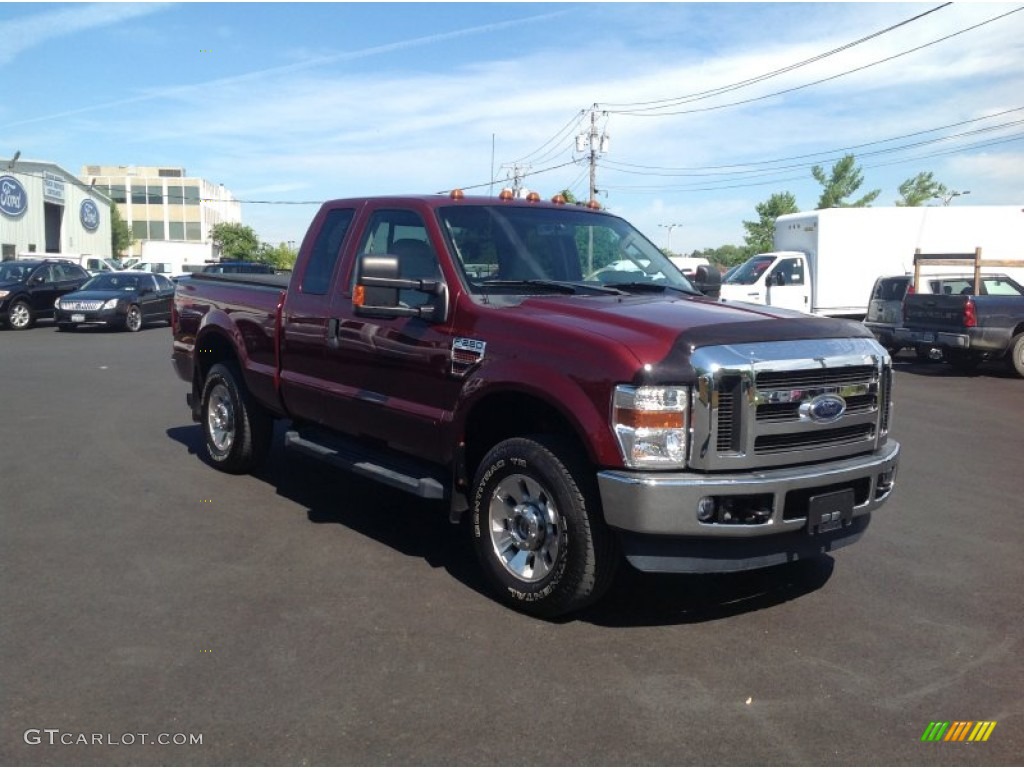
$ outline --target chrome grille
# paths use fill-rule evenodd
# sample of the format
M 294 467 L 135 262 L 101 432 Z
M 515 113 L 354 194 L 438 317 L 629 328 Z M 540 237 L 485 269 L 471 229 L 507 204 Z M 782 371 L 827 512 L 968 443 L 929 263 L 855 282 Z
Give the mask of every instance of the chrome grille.
M 829 339 L 813 341 L 775 342 L 700 348 L 690 357 L 699 376 L 692 417 L 693 429 L 689 462 L 694 469 L 727 471 L 829 460 L 877 449 L 887 432 L 891 382 L 891 362 L 883 349 L 872 339 Z M 842 398 L 844 408 L 834 417 L 826 419 L 815 403 Z
M 61 300 L 61 309 L 69 311 L 94 311 L 100 309 L 103 303 L 103 300 L 77 300 L 75 301 Z
M 865 424 L 810 433 L 793 433 L 778 435 L 769 435 L 758 437 L 755 441 L 755 454 L 769 454 L 790 451 L 802 450 L 829 445 L 845 445 L 862 441 L 873 437 L 874 427 L 870 424 Z

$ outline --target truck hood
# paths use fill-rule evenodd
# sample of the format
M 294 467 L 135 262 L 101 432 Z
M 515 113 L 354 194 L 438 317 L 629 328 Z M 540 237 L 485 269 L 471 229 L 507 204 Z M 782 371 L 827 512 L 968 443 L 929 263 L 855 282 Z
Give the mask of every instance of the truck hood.
M 693 371 L 688 360 L 693 352 L 701 347 L 746 343 L 832 338 L 873 338 L 871 332 L 859 322 L 813 316 L 794 311 L 730 301 L 713 300 L 700 297 L 650 296 L 602 297 L 546 297 L 529 299 L 519 308 L 529 312 L 532 322 L 544 327 L 536 329 L 557 339 L 560 327 L 571 327 L 589 336 L 599 335 L 630 350 L 641 364 L 641 383 L 660 383 L 692 379 Z

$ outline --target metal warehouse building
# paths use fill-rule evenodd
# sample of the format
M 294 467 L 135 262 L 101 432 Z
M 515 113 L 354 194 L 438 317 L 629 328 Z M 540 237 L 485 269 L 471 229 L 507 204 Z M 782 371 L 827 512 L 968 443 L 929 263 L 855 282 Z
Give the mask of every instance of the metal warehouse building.
M 76 255 L 111 256 L 111 237 L 110 200 L 98 190 L 92 189 L 73 175 L 53 163 L 15 159 L 0 163 L 0 256 L 4 261 L 26 253 Z

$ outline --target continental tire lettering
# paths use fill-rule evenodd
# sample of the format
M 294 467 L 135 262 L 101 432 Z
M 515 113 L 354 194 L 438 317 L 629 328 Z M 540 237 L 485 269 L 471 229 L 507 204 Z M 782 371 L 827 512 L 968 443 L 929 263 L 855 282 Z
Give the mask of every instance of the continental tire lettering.
M 500 459 L 488 468 L 477 485 L 473 501 L 473 523 L 474 535 L 478 538 L 482 535 L 480 523 L 482 497 L 485 487 L 495 473 L 504 468 L 505 464 L 505 459 Z

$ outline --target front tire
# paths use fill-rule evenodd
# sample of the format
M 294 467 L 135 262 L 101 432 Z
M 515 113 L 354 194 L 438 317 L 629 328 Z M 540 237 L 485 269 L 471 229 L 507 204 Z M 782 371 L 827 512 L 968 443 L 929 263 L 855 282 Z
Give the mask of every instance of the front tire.
M 472 516 L 475 548 L 485 575 L 499 598 L 513 608 L 538 617 L 550 618 L 580 609 L 598 600 L 611 584 L 618 562 L 615 540 L 603 520 L 592 472 L 577 450 L 567 442 L 546 437 L 506 439 L 490 450 L 481 462 L 474 481 Z
M 1012 370 L 1019 376 L 1024 378 L 1024 332 L 1015 336 L 1011 341 L 1008 361 Z
M 32 313 L 29 303 L 23 299 L 18 299 L 13 302 L 8 309 L 7 323 L 12 330 L 25 330 L 31 327 L 34 319 Z
M 128 307 L 124 322 L 124 328 L 130 332 L 137 332 L 141 330 L 143 323 L 142 313 L 139 306 L 133 304 Z
M 204 384 L 201 402 L 201 412 L 205 446 L 208 458 L 219 470 L 234 474 L 242 474 L 252 471 L 263 461 L 269 448 L 272 435 L 272 419 L 253 402 L 236 367 L 231 364 L 218 363 L 211 367 Z

